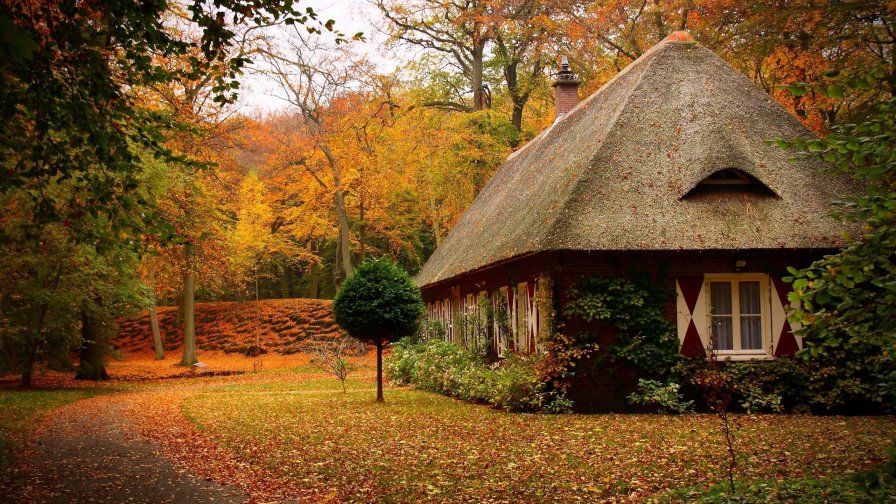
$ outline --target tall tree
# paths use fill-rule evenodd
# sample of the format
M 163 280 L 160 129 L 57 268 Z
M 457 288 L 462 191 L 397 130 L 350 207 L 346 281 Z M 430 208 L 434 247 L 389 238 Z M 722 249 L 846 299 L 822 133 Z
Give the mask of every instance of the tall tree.
M 445 108 L 464 112 L 481 111 L 491 106 L 491 96 L 484 79 L 484 65 L 487 46 L 493 36 L 491 0 L 415 0 L 409 3 L 392 0 L 376 0 L 376 5 L 391 24 L 391 35 L 397 40 L 442 55 L 464 78 L 468 87 L 454 90 L 453 96 L 437 97 L 427 101 L 425 105 Z
M 823 93 L 793 94 L 787 90 L 802 83 L 824 84 L 824 72 L 830 68 L 863 68 L 867 71 L 876 66 L 895 64 L 893 53 L 895 27 L 890 5 L 882 0 L 863 2 L 808 2 L 797 0 L 783 0 L 770 3 L 715 1 L 695 2 L 688 0 L 615 0 L 591 3 L 582 8 L 570 8 L 569 45 L 586 79 L 586 91 L 592 91 L 673 31 L 689 29 L 696 41 L 718 53 L 762 87 L 812 129 L 822 132 L 865 104 L 874 103 L 882 92 L 892 94 L 892 89 L 870 87 L 849 101 L 833 100 Z
M 512 105 L 511 122 L 518 133 L 523 129 L 523 113 L 531 95 L 538 85 L 545 83 L 545 67 L 558 58 L 548 52 L 557 49 L 568 18 L 564 13 L 575 8 L 576 2 L 566 2 L 535 0 L 505 0 L 497 4 L 496 9 L 494 42 L 494 62 L 501 69 L 509 98 Z
M 343 178 L 346 170 L 346 164 L 334 154 L 331 144 L 331 131 L 327 112 L 328 106 L 340 95 L 359 83 L 364 75 L 365 63 L 352 53 L 346 45 L 334 47 L 317 38 L 311 38 L 299 28 L 291 27 L 282 48 L 273 43 L 264 50 L 270 73 L 276 80 L 285 95 L 284 99 L 293 107 L 307 136 L 314 148 L 321 154 L 329 175 L 326 181 L 320 174 L 320 163 L 311 155 L 301 155 L 291 160 L 292 164 L 307 171 L 321 187 L 332 191 L 334 208 L 336 213 L 339 233 L 338 246 L 338 259 L 345 277 L 350 277 L 353 271 L 351 254 L 352 250 Z
M 166 241 L 174 238 L 174 231 L 139 193 L 138 165 L 141 150 L 171 162 L 184 164 L 185 160 L 163 144 L 174 125 L 170 115 L 144 107 L 136 99 L 139 90 L 183 78 L 197 78 L 209 68 L 203 62 L 223 64 L 225 70 L 214 77 L 215 97 L 219 101 L 233 100 L 234 79 L 247 59 L 226 57 L 236 35 L 226 24 L 263 24 L 288 18 L 292 23 L 310 23 L 310 29 L 332 28 L 332 23 L 318 24 L 314 12 L 300 9 L 288 0 L 221 0 L 212 4 L 199 0 L 186 2 L 187 20 L 200 36 L 196 41 L 179 39 L 164 23 L 170 3 L 129 0 L 114 2 L 84 2 L 77 0 L 54 0 L 42 2 L 18 0 L 0 4 L 0 31 L 4 42 L 0 68 L 0 108 L 8 126 L 0 134 L 0 156 L 5 174 L 0 180 L 0 197 L 28 219 L 14 231 L 4 230 L 4 252 L 29 250 L 40 255 L 40 243 L 53 232 L 78 246 L 94 247 L 100 256 L 120 245 L 137 246 L 143 234 L 155 235 Z M 52 299 L 37 300 L 25 324 L 35 335 L 26 341 L 22 382 L 30 383 L 31 369 L 41 347 L 51 346 L 50 338 L 62 339 L 57 332 L 47 332 L 47 322 L 52 323 Z M 32 274 L 18 277 L 21 286 L 38 284 L 54 291 L 64 284 L 66 258 L 24 270 Z M 161 66 L 158 56 L 189 56 L 194 49 L 205 57 L 190 59 L 186 69 L 171 72 Z

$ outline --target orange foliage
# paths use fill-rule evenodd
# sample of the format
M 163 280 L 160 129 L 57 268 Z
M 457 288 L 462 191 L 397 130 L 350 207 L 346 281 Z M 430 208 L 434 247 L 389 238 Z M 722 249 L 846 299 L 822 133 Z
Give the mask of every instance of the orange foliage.
M 197 303 L 195 309 L 197 347 L 201 360 L 205 361 L 204 351 L 218 351 L 229 354 L 247 354 L 255 343 L 257 334 L 261 350 L 274 354 L 289 355 L 301 352 L 311 344 L 322 341 L 329 341 L 343 333 L 332 317 L 332 302 L 327 300 L 301 299 L 277 299 L 257 302 L 229 302 Z M 128 355 L 154 356 L 151 328 L 148 313 L 119 320 L 119 333 L 109 344 Z M 180 349 L 183 341 L 183 330 L 176 327 L 176 309 L 172 307 L 158 308 L 159 323 L 166 352 L 175 353 Z

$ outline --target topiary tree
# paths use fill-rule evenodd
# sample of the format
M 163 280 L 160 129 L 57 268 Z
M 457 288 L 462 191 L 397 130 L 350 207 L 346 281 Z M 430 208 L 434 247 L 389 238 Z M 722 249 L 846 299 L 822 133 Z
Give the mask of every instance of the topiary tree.
M 334 313 L 337 323 L 347 331 L 351 336 L 364 342 L 373 344 L 377 350 L 377 402 L 383 402 L 382 381 L 382 352 L 384 345 L 414 333 L 423 311 L 423 303 L 419 289 L 404 270 L 387 258 L 376 260 L 369 260 L 361 265 L 344 283 L 334 301 Z

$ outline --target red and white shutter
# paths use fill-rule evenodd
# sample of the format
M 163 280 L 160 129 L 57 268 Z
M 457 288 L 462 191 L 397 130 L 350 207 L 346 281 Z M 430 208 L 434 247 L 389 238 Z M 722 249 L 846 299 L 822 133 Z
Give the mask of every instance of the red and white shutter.
M 772 277 L 771 302 L 772 343 L 773 355 L 777 357 L 794 355 L 801 347 L 802 339 L 797 337 L 792 333 L 801 327 L 798 323 L 792 324 L 787 320 L 785 308 L 790 303 L 787 297 L 792 289 L 791 285 L 783 282 L 780 278 Z
M 707 312 L 707 303 L 705 298 L 704 277 L 702 276 L 680 277 L 676 279 L 676 285 L 677 327 L 681 354 L 688 356 L 704 356 L 710 342 L 710 335 L 709 318 Z

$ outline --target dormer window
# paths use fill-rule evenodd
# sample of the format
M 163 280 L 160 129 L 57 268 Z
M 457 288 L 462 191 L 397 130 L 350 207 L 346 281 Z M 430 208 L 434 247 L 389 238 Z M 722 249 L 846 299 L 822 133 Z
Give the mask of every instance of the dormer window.
M 741 197 L 764 198 L 777 198 L 777 194 L 766 185 L 751 175 L 741 170 L 734 168 L 726 168 L 717 171 L 708 176 L 682 197 L 681 199 L 725 199 Z

